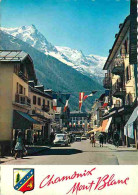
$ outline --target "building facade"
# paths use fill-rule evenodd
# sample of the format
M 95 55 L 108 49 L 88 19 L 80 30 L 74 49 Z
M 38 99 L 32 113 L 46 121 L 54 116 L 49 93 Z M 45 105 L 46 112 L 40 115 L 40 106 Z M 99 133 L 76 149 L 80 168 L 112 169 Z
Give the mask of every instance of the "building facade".
M 12 145 L 12 140 L 15 139 L 17 130 L 22 129 L 32 128 L 33 123 L 37 123 L 37 121 L 33 120 L 28 114 L 31 108 L 31 101 L 29 97 L 28 86 L 28 79 L 32 80 L 33 79 L 35 83 L 37 81 L 34 69 L 33 63 L 29 55 L 24 52 L 20 51 L 0 51 L 0 106 L 0 138 L 1 154 L 10 153 L 11 143 Z
M 109 131 L 111 137 L 113 140 L 114 133 L 116 130 L 119 134 L 120 138 L 120 145 L 126 145 L 129 139 L 129 144 L 134 143 L 134 138 L 129 138 L 128 137 L 124 132 L 124 127 L 131 115 L 133 111 L 136 104 L 136 88 L 134 70 L 134 66 L 132 66 L 129 62 L 129 56 L 130 50 L 129 52 L 130 44 L 130 16 L 129 16 L 125 19 L 124 23 L 119 25 L 120 31 L 119 29 L 119 33 L 115 35 L 115 41 L 111 50 L 109 50 L 109 55 L 103 69 L 107 71 L 107 73 L 105 73 L 105 77 L 103 81 L 103 86 L 107 89 L 108 89 L 110 93 L 109 92 L 108 106 L 106 107 L 106 111 L 104 115 L 103 114 L 103 119 L 108 119 L 112 117 L 111 127 Z
M 53 102 L 52 95 L 49 94 L 45 92 L 44 87 L 43 85 L 35 85 L 34 81 L 29 81 L 29 97 L 31 101 L 31 107 L 30 114 L 32 118 L 40 122 L 40 124 L 34 124 L 33 127 L 33 132 L 38 138 L 38 139 L 37 143 L 41 144 L 44 143 L 48 142 L 48 141 L 50 138 L 50 136 L 52 128 L 51 126 L 54 119 L 53 104 Z
M 86 113 L 77 111 L 76 112 L 74 111 L 75 112 L 70 112 L 70 120 L 69 124 L 71 132 L 72 130 L 75 131 L 87 131 L 89 127 L 88 113 L 84 112 Z

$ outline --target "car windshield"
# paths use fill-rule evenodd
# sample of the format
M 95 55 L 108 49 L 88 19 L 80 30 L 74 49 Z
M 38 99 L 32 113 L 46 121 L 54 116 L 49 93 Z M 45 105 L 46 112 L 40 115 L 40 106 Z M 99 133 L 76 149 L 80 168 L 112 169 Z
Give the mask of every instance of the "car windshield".
M 60 138 L 63 139 L 64 137 L 64 135 L 56 135 L 56 138 Z

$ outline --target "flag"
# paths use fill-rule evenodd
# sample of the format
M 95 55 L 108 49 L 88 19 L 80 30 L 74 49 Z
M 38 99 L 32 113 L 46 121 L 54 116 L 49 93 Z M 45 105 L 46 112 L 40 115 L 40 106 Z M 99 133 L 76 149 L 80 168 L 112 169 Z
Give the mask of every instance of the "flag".
M 97 91 L 92 91 L 92 93 L 88 95 L 85 95 L 83 99 L 84 101 L 89 97 L 94 95 Z
M 69 101 L 70 95 L 71 94 L 66 94 L 66 102 L 63 112 L 65 112 L 67 110 Z
M 109 90 L 105 90 L 105 102 L 104 100 L 103 108 L 107 107 L 109 102 L 109 95 L 110 91 Z
M 81 111 L 82 104 L 84 97 L 84 92 L 80 92 L 79 95 L 79 108 Z
M 53 110 L 57 111 L 57 94 L 53 94 Z
M 108 105 L 108 97 L 110 96 L 105 96 L 105 102 L 104 100 L 103 108 L 107 107 Z

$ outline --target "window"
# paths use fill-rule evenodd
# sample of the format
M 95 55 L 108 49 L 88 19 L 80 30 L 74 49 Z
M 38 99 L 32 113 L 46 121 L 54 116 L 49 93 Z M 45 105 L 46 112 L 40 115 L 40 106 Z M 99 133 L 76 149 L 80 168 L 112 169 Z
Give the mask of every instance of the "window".
M 132 93 L 131 95 L 130 92 L 127 96 L 126 103 L 128 105 L 132 105 L 133 101 Z
M 47 101 L 47 105 L 49 108 L 49 101 Z
M 38 105 L 41 106 L 41 99 L 42 98 L 38 97 Z
M 45 105 L 45 99 L 43 99 L 43 105 Z
M 126 69 L 126 81 L 130 80 L 131 79 L 131 75 L 130 64 Z
M 51 102 L 51 108 L 53 108 L 53 102 Z
M 24 87 L 24 96 L 26 93 L 26 89 Z
M 116 100 L 116 104 L 120 106 L 120 100 Z
M 23 86 L 21 85 L 19 85 L 19 94 L 23 94 Z
M 16 92 L 18 95 L 19 89 L 19 83 L 17 82 Z
M 36 96 L 33 96 L 33 104 L 36 105 Z

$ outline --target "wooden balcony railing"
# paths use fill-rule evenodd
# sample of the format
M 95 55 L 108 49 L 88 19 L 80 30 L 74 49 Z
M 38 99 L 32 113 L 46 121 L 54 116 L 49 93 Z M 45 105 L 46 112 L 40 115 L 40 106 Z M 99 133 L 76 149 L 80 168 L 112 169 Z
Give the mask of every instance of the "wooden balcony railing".
M 21 70 L 18 74 L 18 76 L 26 82 L 28 81 L 28 78 L 24 75 L 22 71 Z
M 117 82 L 112 86 L 112 94 L 114 97 L 123 98 L 121 97 L 125 96 L 126 91 L 124 85 L 122 84 L 124 83 L 119 80 L 115 81 Z
M 112 64 L 112 73 L 116 75 L 119 75 L 123 74 L 124 70 L 124 61 L 123 57 L 120 56 L 118 57 L 115 59 L 114 58 L 114 62 Z
M 103 80 L 103 87 L 107 89 L 111 88 L 111 76 L 107 73 L 106 72 L 105 77 Z
M 24 105 L 31 106 L 31 102 L 30 98 L 22 94 L 15 94 L 15 103 L 18 103 Z
M 50 107 L 47 105 L 42 105 L 42 110 L 46 112 L 49 112 L 50 111 Z

